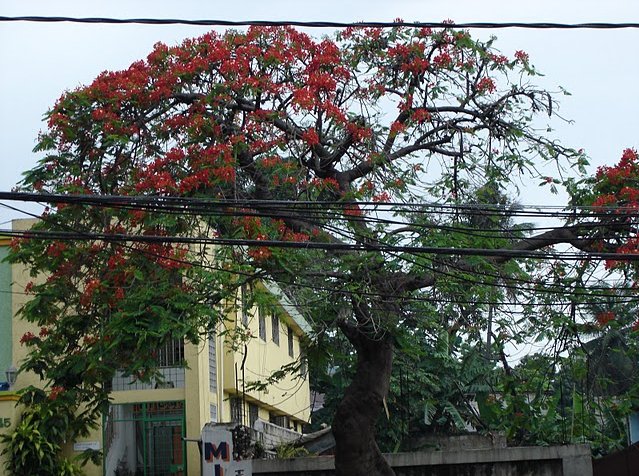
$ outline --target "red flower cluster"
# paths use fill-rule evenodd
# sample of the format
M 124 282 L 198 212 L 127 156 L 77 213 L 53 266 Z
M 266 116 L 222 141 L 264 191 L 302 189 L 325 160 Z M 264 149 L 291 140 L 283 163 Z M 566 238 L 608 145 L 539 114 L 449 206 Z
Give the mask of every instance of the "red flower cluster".
M 31 332 L 27 332 L 20 338 L 20 342 L 22 345 L 27 344 L 28 344 L 33 341 L 37 337 Z
M 50 244 L 47 248 L 47 255 L 48 255 L 55 258 L 59 257 L 67 248 L 67 244 L 61 241 L 57 241 L 55 242 Z
M 525 64 L 527 64 L 529 61 L 529 55 L 525 52 L 521 50 L 517 50 L 515 53 L 515 59 Z
M 60 394 L 64 392 L 64 387 L 60 386 L 53 386 L 50 391 L 48 399 L 52 400 L 56 400 L 60 395 Z
M 491 93 L 495 91 L 496 87 L 496 86 L 493 79 L 488 77 L 483 77 L 477 84 L 477 90 L 481 93 L 487 93 L 485 92 Z
M 92 301 L 93 296 L 96 290 L 98 290 L 101 285 L 101 281 L 98 279 L 90 279 L 86 284 L 83 292 L 81 296 L 79 301 L 82 306 L 88 306 Z
M 604 326 L 615 319 L 615 315 L 614 312 L 610 311 L 606 311 L 600 313 L 596 315 L 596 319 L 599 325 L 603 327 Z

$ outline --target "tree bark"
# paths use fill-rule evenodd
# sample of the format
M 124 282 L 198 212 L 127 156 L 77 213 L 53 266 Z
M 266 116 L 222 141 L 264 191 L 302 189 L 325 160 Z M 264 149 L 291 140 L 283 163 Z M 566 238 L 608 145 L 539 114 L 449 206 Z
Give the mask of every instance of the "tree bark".
M 345 332 L 356 348 L 358 357 L 355 375 L 335 413 L 332 429 L 336 442 L 335 466 L 337 476 L 391 476 L 395 474 L 381 453 L 375 440 L 375 424 L 384 407 L 384 402 L 389 390 L 393 352 L 392 339 L 387 335 L 382 337 L 368 336 L 354 329 L 351 335 Z

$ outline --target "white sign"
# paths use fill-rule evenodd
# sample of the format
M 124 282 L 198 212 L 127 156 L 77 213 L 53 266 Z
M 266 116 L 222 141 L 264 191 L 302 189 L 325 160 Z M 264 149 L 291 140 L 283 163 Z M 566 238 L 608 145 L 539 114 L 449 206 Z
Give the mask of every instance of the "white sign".
M 233 459 L 233 446 L 232 435 L 230 431 L 206 425 L 203 429 L 202 434 L 202 476 L 252 476 L 252 460 L 247 460 L 237 461 Z
M 81 452 L 87 450 L 100 450 L 100 442 L 96 441 L 83 441 L 85 442 L 80 442 L 74 443 L 73 447 L 74 451 Z

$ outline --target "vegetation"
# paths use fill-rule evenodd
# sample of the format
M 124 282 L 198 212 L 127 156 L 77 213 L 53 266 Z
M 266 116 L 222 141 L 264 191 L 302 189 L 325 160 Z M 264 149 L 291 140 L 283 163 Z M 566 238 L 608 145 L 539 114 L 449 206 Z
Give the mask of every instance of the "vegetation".
M 47 409 L 64 399 L 72 416 L 61 432 L 48 440 L 53 447 L 84 432 L 105 408 L 115 368 L 142 380 L 156 376 L 157 356 L 151 351 L 173 338 L 197 339 L 218 327 L 242 284 L 267 277 L 293 292 L 314 317 L 318 357 L 329 363 L 339 349 L 331 346 L 338 331 L 354 366 L 334 417 L 337 475 L 392 475 L 375 442 L 375 425 L 388 403 L 393 361 L 423 362 L 419 372 L 437 405 L 430 418 L 443 429 L 459 423 L 459 389 L 433 377 L 442 367 L 456 372 L 465 386 L 474 383 L 473 373 L 456 360 L 462 348 L 471 355 L 479 336 L 488 334 L 500 357 L 506 344 L 538 339 L 561 342 L 562 330 L 572 324 L 569 310 L 605 293 L 592 287 L 601 252 L 636 253 L 636 228 L 628 214 L 638 203 L 632 180 L 639 175 L 636 152 L 626 151 L 620 165 L 585 181 L 566 181 L 575 207 L 566 217 L 563 226 L 545 231 L 518 222 L 518 207 L 509 196 L 519 185 L 537 181 L 552 190 L 563 182 L 542 172 L 547 166 L 584 172 L 586 157 L 539 133 L 540 115 L 555 116 L 555 97 L 531 84 L 536 73 L 524 51 L 509 58 L 453 27 L 437 31 L 397 27 L 392 29 L 348 28 L 331 38 L 314 39 L 291 28 L 251 28 L 246 32 L 211 33 L 174 47 L 158 44 L 149 56 L 123 71 L 101 74 L 92 84 L 64 94 L 48 114 L 48 126 L 36 148 L 45 158 L 26 174 L 19 190 L 38 193 L 51 207 L 32 231 L 14 242 L 10 260 L 28 266 L 34 278 L 25 291 L 33 295 L 20 314 L 41 329 L 22 338 L 30 353 L 21 370 L 35 372 L 47 385 L 47 397 L 37 403 Z M 635 268 L 620 260 L 607 262 L 610 270 L 628 270 L 621 287 L 629 288 Z M 579 256 L 551 249 L 562 242 L 573 246 Z M 38 391 L 30 388 L 22 398 L 28 406 Z

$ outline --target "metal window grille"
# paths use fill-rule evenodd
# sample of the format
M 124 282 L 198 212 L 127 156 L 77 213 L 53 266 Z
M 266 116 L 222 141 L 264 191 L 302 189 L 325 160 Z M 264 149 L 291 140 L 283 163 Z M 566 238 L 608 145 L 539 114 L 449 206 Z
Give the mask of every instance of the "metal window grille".
M 277 345 L 279 345 L 279 318 L 275 312 L 274 311 L 271 313 L 272 333 L 272 338 L 273 342 Z
M 233 397 L 230 401 L 231 421 L 234 423 L 243 424 L 243 403 L 241 398 Z
M 182 366 L 184 363 L 184 342 L 180 339 L 172 339 L 159 349 L 158 354 L 158 363 L 159 367 L 171 367 Z
M 289 423 L 289 419 L 288 416 L 284 415 L 278 415 L 271 412 L 270 414 L 269 412 L 269 422 L 275 425 L 279 426 L 283 428 L 288 428 Z
M 287 327 L 288 333 L 288 352 L 289 356 L 293 358 L 294 356 L 294 345 L 293 332 L 292 328 L 289 326 Z
M 265 310 L 261 308 L 258 311 L 259 336 L 260 340 L 266 341 L 266 321 Z

